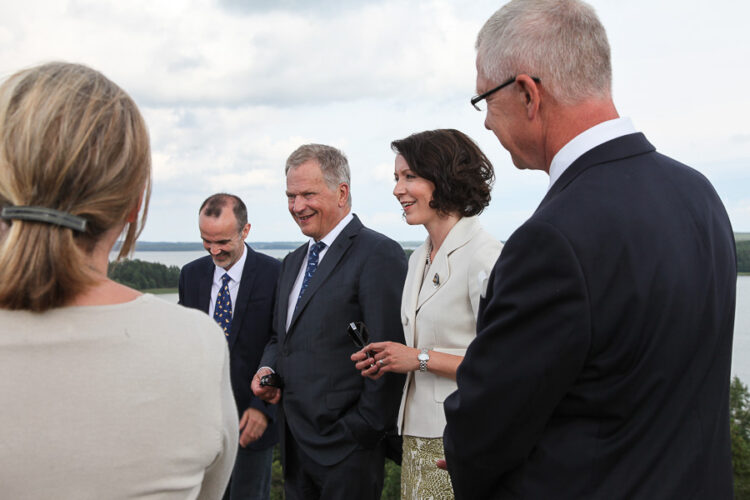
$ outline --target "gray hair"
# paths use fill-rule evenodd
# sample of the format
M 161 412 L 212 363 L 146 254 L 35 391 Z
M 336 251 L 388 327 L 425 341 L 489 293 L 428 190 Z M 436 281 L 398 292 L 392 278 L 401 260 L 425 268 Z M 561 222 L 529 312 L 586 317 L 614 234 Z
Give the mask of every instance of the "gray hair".
M 492 15 L 479 32 L 476 43 L 478 54 L 478 66 L 480 75 L 495 82 L 501 82 L 515 75 L 524 74 L 540 78 L 542 83 L 553 96 L 563 104 L 574 104 L 589 98 L 609 98 L 611 94 L 611 72 L 610 49 L 605 30 L 592 7 L 579 0 L 512 0 Z
M 297 167 L 310 160 L 316 160 L 319 164 L 325 181 L 328 187 L 332 190 L 336 190 L 339 185 L 343 183 L 350 187 L 350 171 L 347 158 L 340 150 L 331 146 L 319 144 L 306 144 L 297 148 L 287 159 L 285 169 L 285 175 L 288 175 L 289 170 Z M 351 191 L 347 199 L 348 205 L 351 206 Z

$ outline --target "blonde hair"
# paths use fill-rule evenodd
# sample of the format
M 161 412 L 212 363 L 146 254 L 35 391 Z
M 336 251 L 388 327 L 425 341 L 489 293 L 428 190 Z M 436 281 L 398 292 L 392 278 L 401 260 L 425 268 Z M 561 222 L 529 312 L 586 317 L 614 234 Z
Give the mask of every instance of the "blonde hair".
M 87 261 L 103 234 L 124 224 L 124 239 L 119 256 L 123 257 L 131 252 L 145 222 L 151 183 L 151 165 L 148 133 L 143 119 L 134 102 L 125 92 L 99 72 L 85 66 L 65 63 L 50 63 L 15 73 L 0 86 L 0 206 L 38 206 L 54 209 L 84 218 L 87 222 L 85 231 L 81 232 L 48 223 L 17 220 L 0 221 L 0 308 L 40 311 L 63 305 L 97 281 Z M 143 194 L 141 222 L 126 220 L 137 211 Z

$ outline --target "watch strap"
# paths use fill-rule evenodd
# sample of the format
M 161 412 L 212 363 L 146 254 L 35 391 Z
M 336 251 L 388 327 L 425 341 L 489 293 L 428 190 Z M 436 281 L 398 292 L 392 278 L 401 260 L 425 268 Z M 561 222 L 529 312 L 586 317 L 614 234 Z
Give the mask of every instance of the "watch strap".
M 427 364 L 429 360 L 428 348 L 423 348 L 421 351 L 419 358 L 419 371 L 422 372 L 426 372 L 427 370 Z

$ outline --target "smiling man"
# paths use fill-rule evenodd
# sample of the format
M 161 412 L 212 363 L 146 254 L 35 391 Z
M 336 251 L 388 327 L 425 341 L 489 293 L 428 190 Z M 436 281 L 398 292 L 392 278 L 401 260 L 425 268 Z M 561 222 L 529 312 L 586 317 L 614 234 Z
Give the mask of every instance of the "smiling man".
M 179 285 L 179 304 L 206 312 L 215 319 L 224 332 L 229 347 L 231 380 L 240 422 L 241 436 L 236 463 L 225 498 L 230 500 L 249 499 L 267 500 L 270 494 L 271 467 L 273 446 L 278 440 L 278 432 L 274 420 L 276 407 L 266 403 L 252 394 L 248 382 L 257 369 L 264 348 L 272 333 L 272 318 L 276 288 L 280 267 L 278 260 L 252 250 L 245 242 L 251 227 L 247 220 L 247 209 L 240 197 L 219 192 L 205 200 L 199 210 L 199 228 L 203 245 L 209 254 L 186 265 L 181 269 Z
M 351 211 L 350 177 L 347 159 L 337 148 L 310 143 L 300 147 L 288 158 L 286 166 L 287 187 L 286 192 L 290 214 L 309 241 L 285 258 L 282 267 L 274 319 L 274 336 L 266 348 L 259 370 L 252 382 L 254 394 L 274 403 L 280 400 L 286 499 L 379 499 L 382 488 L 386 432 L 394 428 L 404 379 L 403 375 L 388 374 L 376 381 L 361 376 L 349 359 L 357 348 L 346 333 L 349 323 L 361 321 L 368 325 L 371 341 L 404 341 L 399 308 L 406 267 L 405 253 L 398 243 L 365 227 Z M 260 386 L 260 376 L 273 371 L 280 375 L 284 383 L 284 389 Z

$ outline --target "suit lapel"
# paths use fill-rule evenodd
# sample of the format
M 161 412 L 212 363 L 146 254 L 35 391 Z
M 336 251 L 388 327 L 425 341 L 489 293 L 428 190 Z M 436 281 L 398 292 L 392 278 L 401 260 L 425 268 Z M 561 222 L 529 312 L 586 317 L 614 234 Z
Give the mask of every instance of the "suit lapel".
M 297 319 L 311 299 L 323 283 L 325 282 L 352 244 L 354 239 L 363 226 L 359 220 L 355 215 L 352 221 L 347 224 L 327 251 L 314 274 L 310 280 L 304 294 L 301 297 L 297 305 L 289 326 L 288 333 L 290 333 Z
M 211 291 L 213 280 L 215 265 L 210 257 L 206 260 L 207 264 L 200 270 L 198 289 L 198 297 L 197 304 L 199 309 L 208 315 L 211 301 Z
M 245 243 L 247 255 L 246 256 L 236 301 L 233 305 L 233 314 L 232 323 L 228 340 L 229 349 L 231 350 L 236 342 L 240 331 L 250 295 L 250 292 L 253 288 L 253 283 L 256 275 L 255 268 L 257 264 L 257 257 L 254 251 Z
M 278 311 L 276 322 L 277 326 L 277 333 L 279 336 L 279 341 L 285 336 L 286 330 L 286 322 L 289 304 L 289 297 L 303 262 L 308 250 L 308 243 L 305 243 L 286 258 L 285 266 L 285 272 L 281 275 L 279 284 L 277 312 Z
M 424 273 L 426 253 L 429 247 L 429 237 L 424 244 L 415 249 L 412 257 L 414 264 L 410 269 L 404 285 L 404 290 L 401 309 L 406 316 L 406 327 L 404 331 L 406 345 L 414 345 L 414 334 L 415 320 L 417 309 L 417 302 L 419 297 L 420 287 Z
M 642 133 L 633 133 L 606 142 L 588 151 L 575 160 L 554 184 L 547 193 L 538 207 L 537 211 L 544 207 L 555 195 L 562 191 L 581 174 L 590 168 L 601 164 L 643 154 L 654 152 L 655 148 L 645 137 Z
M 417 310 L 438 291 L 437 290 L 446 284 L 450 278 L 451 272 L 449 261 L 449 257 L 454 251 L 467 243 L 470 239 L 473 233 L 479 229 L 479 225 L 476 217 L 463 217 L 451 229 L 443 243 L 436 253 L 434 260 L 428 272 L 427 281 L 422 285 L 417 304 Z

